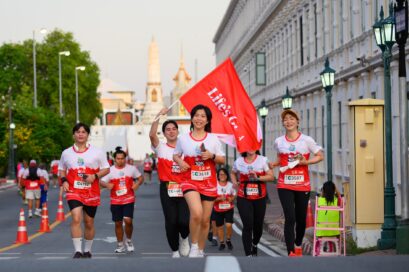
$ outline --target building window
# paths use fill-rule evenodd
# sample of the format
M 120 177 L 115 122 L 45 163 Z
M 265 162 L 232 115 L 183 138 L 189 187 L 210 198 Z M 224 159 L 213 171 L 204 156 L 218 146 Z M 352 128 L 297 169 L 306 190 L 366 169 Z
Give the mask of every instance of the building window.
M 266 84 L 266 60 L 265 53 L 263 52 L 258 52 L 260 53 L 256 53 L 256 85 L 259 86 L 265 86 Z
M 317 17 L 317 5 L 316 3 L 313 5 L 314 9 L 314 37 L 315 53 L 315 58 L 319 57 L 318 56 L 318 36 L 317 38 L 318 31 L 317 26 L 318 28 L 317 22 L 318 18 Z
M 376 92 L 371 92 L 371 97 L 372 99 L 376 99 Z
M 339 1 L 339 6 L 340 4 L 339 9 L 340 9 L 339 12 L 339 19 L 340 17 L 339 23 L 340 43 L 342 46 L 343 42 L 344 29 L 343 18 L 343 5 L 344 1 Z
M 322 113 L 321 120 L 321 132 L 322 146 L 325 147 L 325 137 L 324 133 L 325 129 L 325 109 L 324 105 L 322 105 L 321 112 Z
M 339 147 L 341 150 L 342 146 L 342 103 L 340 100 L 338 103 L 338 116 L 339 132 Z
M 362 32 L 365 32 L 366 28 L 366 10 L 365 1 L 367 0 L 361 0 L 361 11 L 360 9 L 361 17 L 361 22 Z
M 300 63 L 302 67 L 304 63 L 304 61 L 303 56 L 304 58 L 303 49 L 303 19 L 301 15 L 299 19 L 300 35 Z
M 353 1 L 355 0 L 350 0 L 349 3 L 349 14 L 350 30 L 350 34 L 351 40 L 353 39 L 354 35 L 354 30 L 353 32 L 354 26 L 354 22 L 353 18 L 354 20 L 353 11 Z
M 331 49 L 334 50 L 335 48 L 335 40 L 337 35 L 336 34 L 334 30 L 334 23 L 336 19 L 334 10 L 335 6 L 333 2 L 331 2 L 333 1 L 329 2 L 331 14 L 330 13 L 331 18 L 330 16 L 331 27 L 330 34 L 331 32 Z
M 321 29 L 322 37 L 322 43 L 323 53 L 325 56 L 326 51 L 324 50 L 326 50 L 326 46 L 325 31 L 325 0 L 322 0 L 322 31 Z

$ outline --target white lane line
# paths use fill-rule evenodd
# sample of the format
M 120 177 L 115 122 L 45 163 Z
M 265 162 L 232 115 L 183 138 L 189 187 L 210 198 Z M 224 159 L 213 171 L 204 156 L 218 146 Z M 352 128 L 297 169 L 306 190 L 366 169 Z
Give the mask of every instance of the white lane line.
M 145 255 L 171 255 L 171 253 L 167 252 L 166 253 L 162 252 L 143 252 L 140 254 Z
M 268 248 L 264 246 L 260 243 L 259 243 L 257 247 L 265 253 L 270 256 L 275 257 L 282 257 L 276 253 Z M 237 224 L 233 224 L 233 230 L 238 234 L 241 236 L 242 235 L 242 231 L 235 225 Z
M 210 256 L 212 257 L 207 257 L 206 260 L 204 272 L 209 272 L 220 271 L 221 268 L 229 268 L 224 271 L 235 272 L 241 272 L 240 266 L 239 263 L 236 258 L 232 256 L 218 257 L 214 257 Z
M 0 256 L 5 255 L 19 255 L 22 253 L 12 253 L 2 252 L 1 254 L 0 252 Z
M 52 253 L 34 253 L 34 255 L 70 255 L 74 253 L 58 253 L 54 252 Z
M 111 256 L 113 257 L 107 256 L 95 256 L 97 257 L 92 257 L 92 259 L 118 259 L 118 257 Z
M 46 257 L 41 257 L 37 259 L 39 260 L 60 260 L 69 259 L 69 257 L 57 256 L 50 256 Z
M 21 257 L 0 257 L 0 260 L 9 260 L 14 259 L 18 259 Z
M 155 256 L 144 256 L 140 258 L 144 259 L 169 259 L 169 257 Z

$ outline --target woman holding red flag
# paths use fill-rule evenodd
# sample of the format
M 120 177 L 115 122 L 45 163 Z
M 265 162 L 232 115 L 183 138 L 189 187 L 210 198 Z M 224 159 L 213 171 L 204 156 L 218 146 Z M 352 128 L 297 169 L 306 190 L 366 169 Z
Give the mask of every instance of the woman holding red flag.
M 59 174 L 61 178 L 63 190 L 66 192 L 66 198 L 72 215 L 71 230 L 71 234 L 75 251 L 73 258 L 92 258 L 91 249 L 95 232 L 94 223 L 94 219 L 97 209 L 100 204 L 100 193 L 99 180 L 109 173 L 110 166 L 104 153 L 99 149 L 87 143 L 90 131 L 89 125 L 78 123 L 73 128 L 73 137 L 75 142 L 73 146 L 68 148 L 63 151 L 59 164 Z M 84 224 L 84 236 L 85 240 L 84 253 L 82 253 L 82 237 L 81 220 Z
M 299 116 L 293 109 L 287 109 L 282 112 L 281 117 L 285 130 L 285 134 L 275 140 L 275 148 L 277 151 L 277 161 L 271 164 L 273 167 L 278 166 L 280 167 L 277 186 L 278 195 L 282 206 L 285 218 L 284 235 L 289 257 L 298 256 L 302 256 L 302 241 L 305 233 L 307 208 L 311 189 L 308 169 L 308 165 L 317 163 L 323 160 L 324 156 L 321 147 L 309 136 L 305 135 L 298 131 L 299 121 Z
M 189 257 L 204 257 L 204 249 L 209 228 L 210 217 L 214 202 L 217 196 L 216 164 L 225 164 L 225 156 L 222 150 L 221 144 L 217 136 L 211 133 L 211 127 L 212 113 L 208 107 L 200 104 L 194 107 L 191 111 L 191 131 L 180 136 L 177 142 L 173 157 L 174 161 L 178 164 L 182 172 L 181 185 L 183 193 L 189 207 L 190 215 L 190 221 L 189 225 L 192 242 Z

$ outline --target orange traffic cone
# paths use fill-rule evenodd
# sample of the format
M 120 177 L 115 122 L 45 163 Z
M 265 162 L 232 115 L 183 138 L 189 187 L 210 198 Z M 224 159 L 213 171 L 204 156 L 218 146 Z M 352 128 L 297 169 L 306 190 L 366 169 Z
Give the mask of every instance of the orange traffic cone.
M 62 195 L 60 195 L 59 198 L 57 213 L 56 217 L 56 221 L 65 221 L 65 217 L 63 205 L 62 199 Z
M 51 230 L 49 226 L 48 213 L 47 204 L 45 203 L 43 204 L 42 213 L 42 218 L 41 220 L 39 232 L 51 232 Z
M 308 204 L 307 212 L 306 223 L 306 228 L 309 228 L 314 226 L 314 220 L 312 212 L 311 201 L 309 201 Z
M 18 224 L 17 237 L 15 243 L 18 244 L 25 244 L 29 243 L 28 238 L 27 230 L 25 221 L 24 210 L 22 207 L 20 210 L 20 215 Z

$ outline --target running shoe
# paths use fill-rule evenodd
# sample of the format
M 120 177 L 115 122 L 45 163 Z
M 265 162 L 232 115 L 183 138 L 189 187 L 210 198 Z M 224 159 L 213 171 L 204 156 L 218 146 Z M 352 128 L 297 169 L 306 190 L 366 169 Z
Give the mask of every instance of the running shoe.
M 252 244 L 254 245 L 252 245 L 251 253 L 253 257 L 256 257 L 258 253 L 257 250 L 258 252 L 257 245 Z
M 184 240 L 182 237 L 179 237 L 179 252 L 181 256 L 187 256 L 189 255 L 190 247 L 188 238 L 187 236 Z
M 300 246 L 295 246 L 294 251 L 295 255 L 300 257 L 303 256 L 302 251 L 302 247 Z
M 82 253 L 77 251 L 77 253 L 76 251 L 73 257 L 74 259 L 83 258 L 83 254 Z
M 224 242 L 221 242 L 219 247 L 219 251 L 221 251 L 225 249 L 226 245 L 225 246 Z
M 180 251 L 174 251 L 172 254 L 172 258 L 180 258 L 181 256 L 179 252 Z
M 35 216 L 40 217 L 41 217 L 41 210 L 40 209 L 36 209 L 34 213 Z
M 114 252 L 117 253 L 125 253 L 126 251 L 126 249 L 124 245 L 123 244 L 121 245 L 118 244 L 117 247 Z
M 32 211 L 30 209 L 28 212 L 28 217 L 31 218 L 33 217 Z
M 200 252 L 199 248 L 195 247 L 191 247 L 190 249 L 189 256 L 187 257 L 192 258 L 198 258 L 203 257 L 200 253 Z
M 126 246 L 128 252 L 134 252 L 134 246 L 131 240 L 128 240 L 125 242 Z
M 218 243 L 216 239 L 212 239 L 211 244 L 212 242 L 212 246 L 218 246 Z
M 83 258 L 92 258 L 92 254 L 88 251 L 89 252 L 85 252 L 81 255 L 83 255 Z
M 289 257 L 291 258 L 296 257 L 300 257 L 297 255 L 292 251 L 291 251 L 288 256 Z
M 230 240 L 227 240 L 226 243 L 229 250 L 232 250 L 233 248 L 233 246 Z
M 199 256 L 200 258 L 204 258 L 205 257 L 205 253 L 204 250 L 199 250 Z

